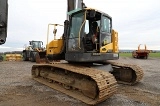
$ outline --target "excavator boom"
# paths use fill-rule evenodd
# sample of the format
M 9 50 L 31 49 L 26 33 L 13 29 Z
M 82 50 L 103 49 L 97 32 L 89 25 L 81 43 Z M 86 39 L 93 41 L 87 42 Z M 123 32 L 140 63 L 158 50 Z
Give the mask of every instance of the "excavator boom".
M 0 0 L 0 45 L 4 44 L 6 41 L 7 33 L 7 29 L 8 15 L 8 0 Z

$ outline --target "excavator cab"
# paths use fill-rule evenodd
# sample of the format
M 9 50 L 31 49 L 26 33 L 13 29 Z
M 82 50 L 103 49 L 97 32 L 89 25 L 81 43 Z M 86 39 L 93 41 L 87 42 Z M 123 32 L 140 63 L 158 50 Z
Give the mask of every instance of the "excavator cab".
M 67 33 L 64 35 L 67 35 L 66 40 L 66 49 L 65 60 L 69 61 L 84 62 L 93 62 L 102 61 L 110 59 L 117 59 L 119 58 L 118 49 L 118 33 L 113 30 L 112 29 L 112 19 L 109 15 L 99 11 L 95 9 L 87 8 L 83 8 L 85 9 L 78 9 L 68 12 L 69 16 L 69 23 L 67 26 Z

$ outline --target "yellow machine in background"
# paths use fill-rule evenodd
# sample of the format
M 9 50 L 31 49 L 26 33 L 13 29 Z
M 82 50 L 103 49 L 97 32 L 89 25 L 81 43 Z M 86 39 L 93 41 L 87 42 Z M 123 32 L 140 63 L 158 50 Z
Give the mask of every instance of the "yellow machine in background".
M 30 46 L 25 47 L 25 48 L 22 52 L 24 62 L 25 61 L 30 61 L 35 62 L 36 60 L 36 54 L 42 52 L 42 53 L 46 52 L 44 47 L 43 46 L 43 42 L 41 41 L 37 41 L 31 40 L 33 41 L 29 41 Z
M 9 61 L 21 61 L 22 59 L 22 55 L 20 54 L 7 54 L 5 55 L 6 59 L 4 60 Z

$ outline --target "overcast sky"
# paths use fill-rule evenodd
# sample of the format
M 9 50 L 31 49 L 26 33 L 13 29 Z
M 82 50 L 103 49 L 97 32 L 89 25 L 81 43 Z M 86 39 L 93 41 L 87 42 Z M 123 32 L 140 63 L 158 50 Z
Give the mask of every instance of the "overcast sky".
M 119 34 L 119 49 L 137 49 L 139 44 L 146 44 L 148 49 L 156 50 L 160 50 L 160 5 L 159 7 L 160 1 L 158 0 L 84 0 L 87 7 L 92 7 L 107 13 L 112 17 L 113 23 L 113 27 Z M 30 40 L 42 40 L 46 45 L 47 27 L 48 23 L 57 23 L 62 24 L 66 18 L 67 0 L 8 0 L 9 7 L 8 22 L 8 35 L 7 40 L 5 44 L 0 46 L 0 51 L 22 50 L 23 46 L 28 44 Z

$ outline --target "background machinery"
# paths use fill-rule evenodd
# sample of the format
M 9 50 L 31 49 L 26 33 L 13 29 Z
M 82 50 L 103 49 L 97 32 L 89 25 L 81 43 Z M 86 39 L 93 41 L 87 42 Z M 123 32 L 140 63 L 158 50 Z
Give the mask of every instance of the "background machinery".
M 141 43 L 138 47 L 138 50 L 133 51 L 132 53 L 132 57 L 135 58 L 143 58 L 147 59 L 149 55 L 149 52 L 151 51 L 147 50 L 147 46 L 145 45 L 144 44 L 144 49 L 140 48 L 141 47 Z
M 34 62 L 36 61 L 36 54 L 40 52 L 44 52 L 45 50 L 43 46 L 43 42 L 41 41 L 35 41 L 31 40 L 33 41 L 29 41 L 30 46 L 26 47 L 25 46 L 25 50 L 23 50 L 22 54 L 23 56 L 23 60 L 25 61 L 29 61 L 27 60 Z
M 4 44 L 6 41 L 7 33 L 7 29 L 8 15 L 8 0 L 0 0 L 0 45 Z
M 64 33 L 60 39 L 55 39 L 48 43 L 46 47 L 46 53 L 42 55 L 40 54 L 36 56 L 36 61 L 41 63 L 41 57 L 46 57 L 43 60 L 47 63 L 37 64 L 33 65 L 31 71 L 33 79 L 52 88 L 62 92 L 70 96 L 82 101 L 87 104 L 94 105 L 99 103 L 105 100 L 111 96 L 116 92 L 117 86 L 117 82 L 124 84 L 132 85 L 138 82 L 142 79 L 143 75 L 143 71 L 138 66 L 134 65 L 118 63 L 107 61 L 110 60 L 115 60 L 119 58 L 118 47 L 118 33 L 112 29 L 112 19 L 109 15 L 105 13 L 92 8 L 87 8 L 84 4 L 82 0 L 68 0 L 68 8 L 67 19 L 64 23 Z M 54 62 L 58 60 L 62 60 L 59 62 Z M 56 31 L 53 32 L 56 33 Z

